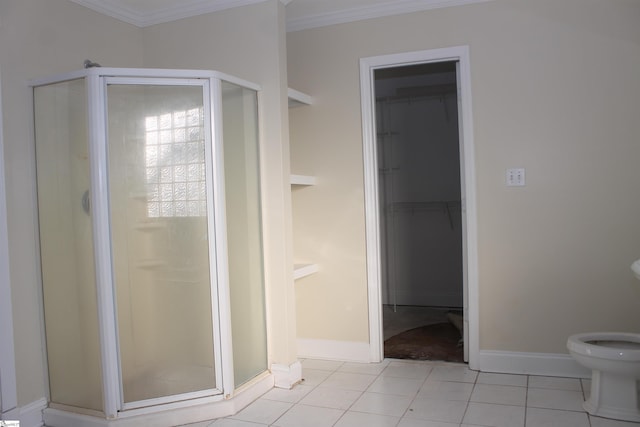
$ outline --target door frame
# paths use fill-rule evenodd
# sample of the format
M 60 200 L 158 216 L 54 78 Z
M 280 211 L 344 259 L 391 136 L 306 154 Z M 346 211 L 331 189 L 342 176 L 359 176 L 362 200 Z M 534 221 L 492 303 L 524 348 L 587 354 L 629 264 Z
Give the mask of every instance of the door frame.
M 469 46 L 452 47 L 370 57 L 360 59 L 360 72 L 364 169 L 366 256 L 369 315 L 369 353 L 371 362 L 378 362 L 384 359 L 381 287 L 381 252 L 376 139 L 376 125 L 374 71 L 378 69 L 448 61 L 457 61 L 459 129 L 463 241 L 463 279 L 465 355 L 471 369 L 478 369 L 479 341 L 477 217 L 474 143 L 473 136 Z
M 6 195 L 3 128 L 2 95 L 0 87 L 0 420 L 3 414 L 17 419 L 17 386 L 14 345 L 13 312 L 11 293 L 9 250 Z

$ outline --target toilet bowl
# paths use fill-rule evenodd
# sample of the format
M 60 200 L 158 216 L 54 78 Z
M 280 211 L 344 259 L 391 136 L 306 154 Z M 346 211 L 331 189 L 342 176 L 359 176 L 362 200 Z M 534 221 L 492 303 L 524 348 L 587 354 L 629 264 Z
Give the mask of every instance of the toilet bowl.
M 640 413 L 638 397 L 638 382 L 640 378 L 640 334 L 630 333 L 606 333 L 586 333 L 573 335 L 568 338 L 567 347 L 572 357 L 581 365 L 592 370 L 591 391 L 589 398 L 583 404 L 584 409 L 590 414 L 602 417 L 628 421 L 640 422 Z

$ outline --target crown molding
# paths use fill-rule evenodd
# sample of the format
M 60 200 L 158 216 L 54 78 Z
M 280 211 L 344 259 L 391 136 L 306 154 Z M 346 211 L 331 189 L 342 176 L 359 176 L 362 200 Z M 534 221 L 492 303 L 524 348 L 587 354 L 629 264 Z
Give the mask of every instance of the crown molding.
M 141 28 L 176 20 L 262 2 L 267 0 L 183 0 L 176 2 L 171 6 L 145 12 L 131 8 L 124 2 L 116 0 L 70 0 L 76 3 L 108 16 Z M 363 20 L 440 8 L 457 6 L 490 1 L 486 0 L 388 0 L 383 3 L 357 7 L 287 19 L 287 31 L 289 32 Z M 294 0 L 279 0 L 286 6 Z
M 116 1 L 94 0 L 70 0 L 76 3 L 84 6 L 98 12 L 138 27 L 147 27 L 153 25 L 195 16 L 203 14 L 216 12 L 237 7 L 259 3 L 266 0 L 183 0 L 170 7 L 160 9 L 147 13 L 143 13 L 126 6 Z M 279 0 L 286 6 L 291 0 Z
M 374 5 L 364 6 L 320 14 L 305 16 L 287 20 L 287 32 L 290 32 L 356 21 L 428 10 L 447 7 L 459 6 L 476 3 L 491 1 L 492 0 L 398 0 Z

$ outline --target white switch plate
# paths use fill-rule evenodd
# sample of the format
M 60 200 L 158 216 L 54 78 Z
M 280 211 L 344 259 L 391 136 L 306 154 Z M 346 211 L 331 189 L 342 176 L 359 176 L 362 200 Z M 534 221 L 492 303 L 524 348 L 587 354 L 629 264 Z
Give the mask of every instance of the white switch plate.
M 506 170 L 506 186 L 525 186 L 525 168 L 512 168 Z

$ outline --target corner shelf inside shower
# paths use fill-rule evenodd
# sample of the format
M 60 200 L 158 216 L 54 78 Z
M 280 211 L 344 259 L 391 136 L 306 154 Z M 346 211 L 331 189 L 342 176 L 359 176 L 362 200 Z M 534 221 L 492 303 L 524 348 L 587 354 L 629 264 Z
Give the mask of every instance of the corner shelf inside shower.
M 307 105 L 311 105 L 313 103 L 313 99 L 311 96 L 290 88 L 288 90 L 288 104 L 289 108 L 294 108 Z M 294 280 L 297 280 L 312 274 L 318 272 L 319 268 L 317 264 L 311 263 L 296 263 L 293 267 L 293 276 Z M 315 176 L 307 175 L 300 175 L 292 174 L 290 177 L 290 183 L 292 187 L 299 187 L 314 186 L 317 184 L 317 180 Z
M 134 229 L 142 231 L 145 232 L 149 232 L 166 229 L 167 228 L 167 224 L 163 222 L 139 222 L 138 224 L 134 225 Z

